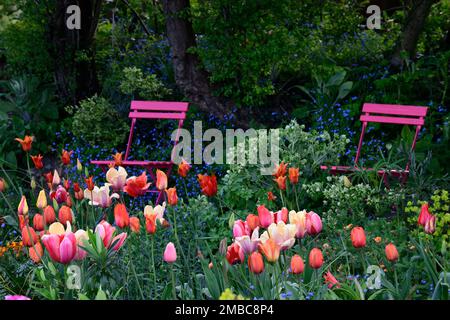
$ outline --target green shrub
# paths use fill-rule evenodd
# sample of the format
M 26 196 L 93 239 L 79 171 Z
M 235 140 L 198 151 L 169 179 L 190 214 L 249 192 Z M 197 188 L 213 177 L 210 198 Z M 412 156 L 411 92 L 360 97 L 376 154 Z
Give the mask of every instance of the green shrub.
M 131 67 L 123 69 L 123 76 L 124 78 L 121 82 L 120 87 L 119 87 L 122 93 L 133 96 L 136 98 L 147 100 L 156 100 L 161 99 L 171 93 L 171 90 L 164 87 L 164 84 L 159 80 L 157 78 L 155 74 L 151 74 L 144 76 L 143 71 L 135 67 Z

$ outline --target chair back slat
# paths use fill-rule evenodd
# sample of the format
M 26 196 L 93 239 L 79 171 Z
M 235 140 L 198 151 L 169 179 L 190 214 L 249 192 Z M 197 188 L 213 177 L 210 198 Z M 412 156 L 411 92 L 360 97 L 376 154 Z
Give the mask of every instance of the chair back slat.
M 365 103 L 363 106 L 362 112 L 365 113 L 383 114 L 410 117 L 425 117 L 427 113 L 427 107 L 413 106 L 400 105 L 380 104 Z
M 129 114 L 129 118 L 142 119 L 166 119 L 183 120 L 186 118 L 186 114 L 183 112 L 161 113 L 163 112 L 130 112 Z
M 420 126 L 424 124 L 424 119 L 422 118 L 417 119 L 417 118 L 392 117 L 384 116 L 363 115 L 361 115 L 360 120 L 363 122 L 370 122 L 381 123 L 394 124 L 407 125 L 411 125 Z
M 187 112 L 188 108 L 188 103 L 186 102 L 159 101 L 141 101 L 135 100 L 131 102 L 131 108 L 130 106 L 131 111 L 151 111 L 172 112 Z

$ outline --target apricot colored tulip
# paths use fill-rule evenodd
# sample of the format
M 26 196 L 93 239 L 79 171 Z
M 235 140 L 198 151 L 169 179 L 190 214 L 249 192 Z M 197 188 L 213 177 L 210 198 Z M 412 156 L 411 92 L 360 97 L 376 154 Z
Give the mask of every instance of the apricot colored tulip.
M 297 168 L 289 168 L 289 179 L 291 184 L 298 184 L 299 178 L 299 169 Z
M 351 239 L 353 247 L 358 248 L 362 248 L 366 246 L 366 237 L 364 229 L 361 227 L 354 227 L 351 232 Z
M 262 255 L 258 252 L 252 252 L 248 258 L 248 265 L 249 269 L 252 273 L 259 274 L 263 272 L 264 270 L 264 263 Z
M 296 234 L 296 238 L 300 238 L 301 240 L 305 236 L 307 231 L 306 226 L 306 214 L 307 214 L 305 210 L 298 212 L 296 212 L 293 210 L 289 212 L 289 221 L 290 223 L 295 225 L 297 229 Z
M 309 264 L 311 268 L 315 269 L 319 269 L 323 264 L 323 257 L 322 252 L 321 250 L 317 248 L 313 248 L 310 252 L 309 257 Z
M 27 215 L 28 213 L 29 208 L 28 207 L 27 201 L 25 196 L 22 196 L 18 208 L 18 215 Z
M 425 226 L 430 216 L 428 203 L 426 203 L 422 205 L 420 213 L 418 219 L 418 224 L 424 226 Z
M 286 190 L 286 176 L 279 176 L 279 177 L 274 179 L 274 180 L 277 184 L 278 188 L 281 190 Z
M 326 283 L 329 289 L 336 288 L 340 288 L 340 285 L 338 281 L 333 275 L 330 271 L 327 271 L 324 276 L 325 283 Z
M 40 242 L 38 242 L 33 246 L 35 247 L 29 247 L 28 252 L 31 259 L 32 260 L 37 264 L 41 262 L 42 257 L 44 253 L 43 248 Z
M 87 252 L 79 246 L 86 246 L 86 242 L 88 242 L 89 238 L 87 233 L 85 230 L 79 229 L 74 234 L 76 239 L 77 247 L 76 253 L 74 257 L 75 260 L 82 260 L 87 256 Z
M 263 205 L 259 205 L 257 208 L 259 220 L 261 227 L 266 228 L 270 226 L 274 221 L 274 218 L 272 213 Z
M 49 225 L 56 221 L 56 216 L 54 208 L 51 206 L 46 206 L 44 209 L 44 214 L 43 212 L 44 220 L 46 225 Z
M 269 238 L 275 241 L 275 242 L 280 248 L 280 250 L 286 250 L 292 247 L 295 243 L 296 226 L 292 224 L 285 224 L 282 220 L 276 224 L 274 223 L 269 226 L 267 231 L 266 231 L 261 235 L 260 240 L 263 242 L 267 241 Z
M 128 226 L 130 221 L 128 212 L 125 205 L 121 203 L 118 203 L 114 208 L 114 212 L 115 224 L 120 228 L 124 228 Z
M 191 167 L 187 162 L 183 159 L 181 163 L 179 164 L 178 169 L 178 175 L 184 178 L 186 177 Z
M 47 206 L 47 199 L 45 190 L 41 190 L 38 195 L 38 198 L 36 203 L 36 207 L 42 210 Z
M 136 233 L 140 233 L 140 221 L 138 217 L 130 217 L 130 228 L 132 232 Z
M 43 166 L 44 166 L 42 161 L 43 157 L 39 154 L 36 156 L 31 156 L 31 158 L 34 164 L 35 168 L 39 170 L 43 168 Z
M 44 217 L 40 214 L 35 214 L 33 218 L 33 226 L 36 231 L 40 231 L 44 230 Z
M 35 231 L 32 227 L 26 225 L 22 228 L 21 233 L 22 231 L 22 241 L 24 246 L 26 246 L 30 247 L 37 243 L 38 241 L 38 237 Z
M 226 258 L 230 265 L 232 265 L 243 262 L 245 258 L 244 257 L 244 253 L 241 247 L 236 242 L 227 247 Z
M 158 169 L 156 171 L 156 188 L 161 191 L 167 189 L 168 185 L 168 181 L 167 176 L 164 172 Z
M 177 205 L 178 199 L 176 189 L 177 188 L 173 187 L 165 190 L 167 197 L 167 201 L 169 205 L 173 206 Z
M 135 176 L 128 178 L 126 184 L 124 188 L 124 190 L 129 196 L 133 197 L 137 197 L 145 194 L 151 184 L 147 182 L 147 176 L 145 170 L 140 176 L 136 177 Z
M 123 162 L 122 157 L 123 156 L 122 153 L 117 153 L 113 155 L 114 165 L 117 166 L 122 166 Z
M 258 246 L 260 252 L 266 257 L 267 261 L 272 263 L 277 261 L 279 258 L 280 253 L 280 249 L 279 245 L 272 239 L 270 238 L 262 244 L 261 242 Z
M 85 180 L 87 187 L 88 190 L 91 191 L 93 190 L 95 186 L 93 181 L 93 177 L 91 176 L 85 179 Z
M 246 222 L 248 227 L 249 227 L 250 231 L 252 231 L 258 227 L 260 223 L 259 221 L 259 217 L 258 216 L 253 214 L 249 214 L 246 218 Z
M 294 274 L 300 274 L 304 272 L 304 262 L 300 255 L 295 254 L 291 259 L 291 265 L 290 263 L 291 271 Z
M 387 245 L 386 244 L 385 251 L 386 257 L 388 261 L 392 262 L 396 262 L 398 260 L 399 256 L 399 254 L 395 245 L 391 243 Z
M 314 236 L 320 233 L 322 229 L 322 222 L 320 216 L 316 213 L 312 211 L 306 214 L 306 225 L 307 233 L 312 236 Z
M 436 216 L 430 214 L 426 223 L 424 227 L 425 233 L 429 234 L 433 234 L 435 232 L 436 228 Z
M 73 151 L 70 151 L 70 152 L 63 149 L 62 151 L 61 160 L 64 166 L 65 165 L 69 165 L 71 160 L 71 156 L 73 153 Z
M 213 174 L 210 176 L 206 175 L 198 174 L 198 179 L 202 193 L 207 196 L 210 197 L 215 196 L 217 193 L 217 179 L 215 175 Z
M 23 151 L 28 152 L 31 150 L 33 139 L 33 137 L 31 136 L 26 135 L 24 138 L 25 139 L 15 138 L 15 141 L 17 141 L 21 144 Z
M 168 263 L 173 263 L 177 260 L 177 256 L 176 249 L 173 243 L 171 242 L 169 242 L 166 246 L 163 257 L 163 260 Z
M 286 164 L 283 162 L 280 163 L 280 164 L 276 166 L 274 172 L 273 171 L 273 176 L 276 178 L 283 176 L 285 176 L 287 172 L 287 164 Z
M 126 170 L 123 167 L 119 166 L 118 169 L 113 168 L 115 167 L 109 169 L 106 174 L 106 178 L 107 182 L 111 184 L 112 189 L 117 192 L 122 191 L 124 187 L 126 184 L 128 174 Z
M 58 218 L 60 222 L 64 225 L 68 224 L 66 223 L 68 222 L 72 224 L 73 216 L 71 208 L 67 206 L 63 205 L 59 210 L 58 214 Z
M 42 241 L 50 256 L 53 261 L 63 264 L 67 264 L 71 262 L 74 258 L 77 252 L 77 241 L 73 232 L 67 232 L 61 235 L 53 234 L 47 234 L 42 237 Z

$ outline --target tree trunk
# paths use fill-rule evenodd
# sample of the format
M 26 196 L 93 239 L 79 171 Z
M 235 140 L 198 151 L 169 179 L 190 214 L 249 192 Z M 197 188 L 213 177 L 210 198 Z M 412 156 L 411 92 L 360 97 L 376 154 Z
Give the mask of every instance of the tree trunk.
M 190 8 L 190 4 L 189 0 L 162 0 L 166 24 L 166 29 L 167 35 L 172 51 L 172 57 L 176 83 L 190 100 L 199 106 L 202 111 L 208 112 L 220 118 L 231 112 L 233 105 L 231 101 L 222 99 L 213 95 L 211 85 L 208 79 L 208 74 L 201 66 L 200 60 L 196 54 L 188 51 L 196 46 L 195 34 L 191 23 L 187 17 Z M 247 127 L 248 123 L 244 116 L 244 112 L 242 112 L 242 117 L 238 116 L 235 123 L 243 127 Z
M 402 34 L 397 44 L 393 55 L 391 59 L 391 65 L 398 67 L 403 64 L 403 60 L 401 56 L 402 51 L 406 51 L 410 58 L 414 58 L 417 44 L 420 34 L 422 31 L 425 24 L 426 19 L 430 12 L 432 5 L 438 1 L 434 0 L 414 0 L 412 6 L 409 12 L 405 26 Z

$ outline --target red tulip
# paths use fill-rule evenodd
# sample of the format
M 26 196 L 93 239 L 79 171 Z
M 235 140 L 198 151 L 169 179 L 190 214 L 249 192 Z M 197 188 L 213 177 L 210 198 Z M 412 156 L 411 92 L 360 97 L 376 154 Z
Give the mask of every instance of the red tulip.
M 64 225 L 66 225 L 68 221 L 69 222 L 72 223 L 73 217 L 71 208 L 67 206 L 63 205 L 59 210 L 58 216 L 59 222 L 63 224 Z
M 23 140 L 19 138 L 15 138 L 15 140 L 19 142 L 21 144 L 23 151 L 28 152 L 31 150 L 32 143 L 33 141 L 33 137 L 26 135 Z
M 280 164 L 276 166 L 274 172 L 273 171 L 273 176 L 276 178 L 283 176 L 285 176 L 287 171 L 287 164 L 286 164 L 283 162 L 280 163 Z
M 54 261 L 63 264 L 67 264 L 71 262 L 74 258 L 77 252 L 77 243 L 75 235 L 71 232 L 66 232 L 65 234 L 61 235 L 52 234 L 43 236 L 42 241 L 50 256 Z
M 199 174 L 198 179 L 202 193 L 209 197 L 216 195 L 217 191 L 217 179 L 215 175 L 213 173 L 211 176 Z
M 175 187 L 167 189 L 165 191 L 167 195 L 167 200 L 169 205 L 173 206 L 177 205 L 178 199 L 176 189 Z
M 244 254 L 241 248 L 237 243 L 234 243 L 227 247 L 226 257 L 227 261 L 232 265 L 239 263 L 242 263 L 244 260 Z
M 289 179 L 291 184 L 297 184 L 299 180 L 299 169 L 297 168 L 289 168 Z
M 168 183 L 168 179 L 166 174 L 162 171 L 158 169 L 156 171 L 156 188 L 161 191 L 167 189 Z
M 327 272 L 324 276 L 325 283 L 327 284 L 329 289 L 332 289 L 333 287 L 338 288 L 340 288 L 340 285 L 336 278 L 334 277 L 330 271 L 327 271 Z
M 314 269 L 319 269 L 323 264 L 323 256 L 321 250 L 317 248 L 313 248 L 310 252 L 309 257 L 309 265 Z
M 49 225 L 56 221 L 56 216 L 54 208 L 52 206 L 48 206 L 46 207 L 45 207 L 43 215 L 44 216 L 44 220 L 46 225 Z
M 274 223 L 274 219 L 273 214 L 263 205 L 261 205 L 257 207 L 257 208 L 259 220 L 261 227 L 266 228 L 271 224 Z
M 322 229 L 322 222 L 320 216 L 316 213 L 312 211 L 306 214 L 306 225 L 307 233 L 312 236 L 314 236 L 320 233 Z
M 114 212 L 115 224 L 120 228 L 124 228 L 128 226 L 130 221 L 130 219 L 125 205 L 121 203 L 118 203 L 114 208 Z
M 75 197 L 75 199 L 80 200 L 82 200 L 84 197 L 84 193 L 82 189 L 80 188 L 78 183 L 74 183 L 73 186 L 74 193 Z
M 425 226 L 430 216 L 428 203 L 426 203 L 422 205 L 420 213 L 418 219 L 418 224 L 424 226 Z
M 42 161 L 43 157 L 39 154 L 36 156 L 31 156 L 31 158 L 34 164 L 36 169 L 42 169 L 43 167 L 44 166 Z
M 356 227 L 352 229 L 351 233 L 351 237 L 352 245 L 356 248 L 361 248 L 366 246 L 366 238 L 364 230 L 362 227 Z
M 391 262 L 396 262 L 398 259 L 399 258 L 399 254 L 395 245 L 391 243 L 385 247 L 385 252 L 387 260 L 388 260 Z
M 277 183 L 278 188 L 281 190 L 286 190 L 286 176 L 280 176 L 277 178 L 273 180 Z
M 181 177 L 185 178 L 190 169 L 190 165 L 183 159 L 179 166 L 178 167 L 178 173 Z
M 51 185 L 53 181 L 53 173 L 51 172 L 47 172 L 49 173 L 44 174 L 45 179 L 48 185 L 49 184 Z
M 70 164 L 70 160 L 71 156 L 73 153 L 73 151 L 71 151 L 69 152 L 63 149 L 62 151 L 61 160 L 63 164 L 64 165 L 68 165 Z
M 35 216 L 33 218 L 33 224 L 34 228 L 36 231 L 40 231 L 44 230 L 44 217 L 40 214 L 35 214 Z
M 304 272 L 304 264 L 303 259 L 297 254 L 293 256 L 291 260 L 291 272 L 294 274 L 300 274 Z
M 252 252 L 248 258 L 248 265 L 249 269 L 252 273 L 259 274 L 264 271 L 264 264 L 262 255 L 258 252 Z
M 268 192 L 267 193 L 267 197 L 268 201 L 272 201 L 276 200 L 277 197 L 273 194 L 274 193 L 270 191 Z
M 151 183 L 147 183 L 147 176 L 145 171 L 138 177 L 134 177 L 134 176 L 127 179 L 126 184 L 124 188 L 124 190 L 129 196 L 133 197 L 137 197 L 145 194 L 149 187 Z
M 246 219 L 247 226 L 249 227 L 250 231 L 252 231 L 257 227 L 259 226 L 260 222 L 259 223 L 259 218 L 258 216 L 253 214 L 249 214 Z
M 91 176 L 87 178 L 86 177 L 85 181 L 87 185 L 87 189 L 90 191 L 92 191 L 94 189 L 95 185 L 93 181 L 93 177 Z

